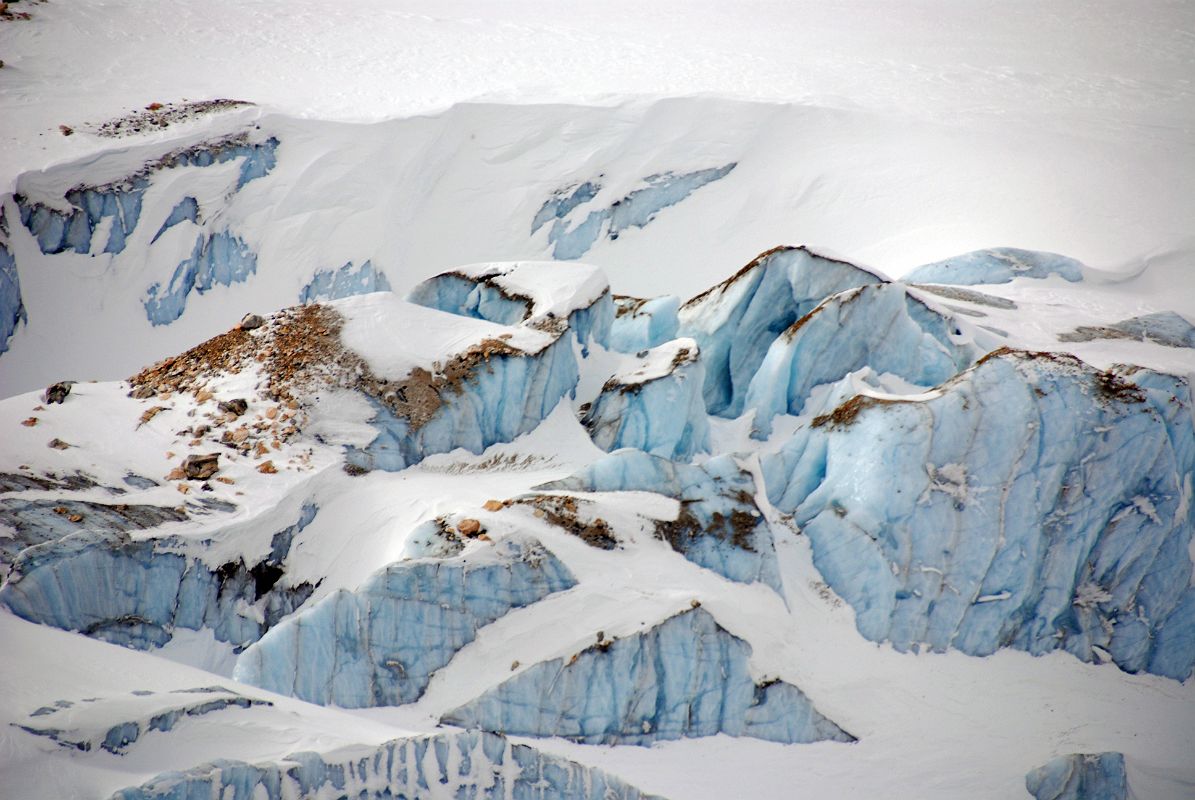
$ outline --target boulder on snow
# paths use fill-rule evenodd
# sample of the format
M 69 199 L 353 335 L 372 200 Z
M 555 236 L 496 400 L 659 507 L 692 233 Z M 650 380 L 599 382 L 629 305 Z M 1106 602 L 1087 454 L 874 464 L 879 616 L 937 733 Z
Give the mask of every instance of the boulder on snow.
M 183 461 L 182 470 L 187 479 L 204 480 L 215 474 L 219 468 L 218 463 L 219 453 L 210 453 L 208 454 L 190 455 Z
M 48 404 L 53 403 L 61 404 L 70 393 L 74 381 L 61 381 L 53 384 L 48 387 L 43 394 L 43 402 Z

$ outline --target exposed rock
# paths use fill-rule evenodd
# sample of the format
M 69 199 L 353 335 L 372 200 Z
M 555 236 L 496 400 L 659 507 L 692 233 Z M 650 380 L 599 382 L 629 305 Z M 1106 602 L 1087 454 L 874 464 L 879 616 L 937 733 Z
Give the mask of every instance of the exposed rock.
M 183 472 L 187 478 L 197 480 L 205 480 L 215 474 L 219 468 L 218 462 L 219 454 L 215 453 L 189 455 L 184 461 L 182 467 Z
M 252 313 L 247 313 L 242 319 L 239 324 L 240 329 L 245 330 L 253 330 L 262 327 L 265 322 L 264 318 L 260 315 Z
M 59 450 L 64 450 L 69 448 L 72 446 L 59 438 L 52 438 L 48 444 L 48 447 Z
M 465 518 L 458 525 L 458 531 L 463 535 L 469 537 L 478 535 L 482 530 L 480 522 L 476 519 L 472 518 Z
M 220 411 L 239 417 L 245 413 L 248 407 L 248 402 L 242 398 L 238 398 L 227 401 L 220 401 L 217 406 Z
M 43 394 L 43 402 L 61 404 L 70 393 L 73 381 L 63 381 L 52 384 L 48 387 Z

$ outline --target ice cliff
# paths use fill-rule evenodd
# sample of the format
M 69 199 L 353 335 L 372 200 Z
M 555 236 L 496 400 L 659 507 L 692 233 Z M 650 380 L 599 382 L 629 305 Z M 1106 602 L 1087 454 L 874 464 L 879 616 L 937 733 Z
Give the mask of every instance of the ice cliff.
M 908 293 L 902 284 L 872 284 L 831 296 L 794 323 L 772 342 L 756 372 L 750 379 L 743 408 L 755 410 L 755 430 L 764 435 L 770 433 L 772 418 L 779 414 L 800 414 L 815 387 L 836 382 L 849 374 L 865 367 L 880 375 L 893 375 L 908 383 L 927 388 L 938 385 L 972 363 L 979 353 L 976 348 L 967 343 L 956 323 Z
M 643 633 L 623 639 L 602 640 L 571 658 L 540 663 L 443 717 L 445 722 L 513 735 L 558 736 L 585 743 L 649 745 L 657 741 L 725 734 L 789 743 L 823 741 L 851 742 L 855 739 L 815 710 L 810 700 L 796 687 L 776 680 L 758 684 L 749 673 L 750 646 L 728 633 L 702 608 L 677 615 Z
M 8 581 L 0 588 L 0 604 L 19 617 L 138 649 L 149 649 L 167 644 L 176 628 L 210 629 L 216 638 L 240 648 L 258 639 L 263 632 L 299 607 L 315 589 L 308 583 L 292 586 L 283 577 L 283 563 L 294 537 L 315 517 L 316 507 L 306 506 L 297 521 L 273 534 L 270 554 L 248 566 L 242 559 L 211 567 L 187 551 L 195 549 L 170 536 L 135 541 L 122 530 L 105 529 L 94 522 L 85 530 L 24 549 L 14 562 Z
M 622 352 L 631 353 L 655 347 L 676 338 L 679 323 L 677 315 L 680 303 L 679 298 L 672 296 L 643 299 L 625 296 L 615 296 L 615 317 L 612 324 L 609 345 L 612 349 Z
M 1007 283 L 1016 278 L 1044 279 L 1056 274 L 1070 283 L 1083 281 L 1083 264 L 1073 258 L 1053 253 L 1004 247 L 974 251 L 918 267 L 905 275 L 904 280 L 910 283 L 921 283 L 966 285 Z
M 792 513 L 812 544 L 815 564 L 829 585 L 855 609 L 858 631 L 871 640 L 892 642 L 899 650 L 953 648 L 978 656 L 1009 646 L 1039 655 L 1060 648 L 1086 661 L 1112 661 L 1129 672 L 1148 671 L 1184 680 L 1195 661 L 1195 618 L 1190 561 L 1192 478 L 1195 456 L 1190 389 L 1184 381 L 1143 371 L 1126 376 L 1097 371 L 1068 355 L 997 351 L 922 399 L 904 401 L 857 396 L 800 431 L 763 466 L 769 496 L 778 509 Z
M 1062 756 L 1030 772 L 1025 779 L 1026 787 L 1031 795 L 1038 800 L 1128 800 L 1133 796 L 1128 787 L 1123 754 L 1107 752 L 1098 754 L 1079 754 Z
M 619 373 L 609 378 L 583 415 L 582 422 L 596 445 L 607 452 L 628 446 L 669 459 L 688 460 L 696 453 L 709 450 L 709 424 L 702 393 L 704 374 L 696 343 L 690 339 L 677 339 L 654 348 Z
M 316 703 L 353 707 L 406 704 L 417 700 L 434 672 L 448 663 L 456 652 L 475 638 L 478 629 L 515 608 L 526 606 L 552 593 L 570 588 L 576 582 L 566 568 L 534 540 L 508 538 L 485 550 L 446 560 L 424 559 L 391 564 L 355 591 L 340 590 L 290 619 L 241 655 L 234 674 L 238 680 Z
M 762 254 L 726 281 L 689 300 L 680 308 L 678 335 L 695 339 L 700 348 L 705 369 L 705 401 L 710 413 L 734 418 L 742 413 L 750 381 L 763 362 L 769 348 L 780 335 L 829 296 L 845 290 L 883 281 L 877 275 L 850 264 L 821 256 L 805 248 L 782 247 Z
M 442 800 L 469 798 L 568 800 L 652 800 L 637 789 L 608 774 L 488 733 L 468 732 L 390 741 L 373 749 L 360 747 L 327 753 L 299 752 L 273 763 L 256 764 L 227 760 L 217 761 L 182 772 L 165 773 L 140 786 L 119 791 L 110 800 L 190 800 L 201 797 L 219 797 L 223 800 L 286 800 L 297 797 L 335 796 L 369 800 L 415 797 Z

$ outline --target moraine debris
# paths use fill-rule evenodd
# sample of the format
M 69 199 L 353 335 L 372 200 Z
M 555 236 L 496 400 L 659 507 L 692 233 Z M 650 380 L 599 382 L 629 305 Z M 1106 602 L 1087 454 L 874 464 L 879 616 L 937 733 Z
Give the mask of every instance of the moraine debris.
M 219 468 L 218 461 L 219 453 L 189 455 L 182 464 L 182 471 L 187 478 L 197 480 L 205 480 L 215 474 Z
M 43 402 L 50 404 L 61 404 L 70 393 L 73 381 L 63 381 L 52 384 L 48 387 L 43 394 Z

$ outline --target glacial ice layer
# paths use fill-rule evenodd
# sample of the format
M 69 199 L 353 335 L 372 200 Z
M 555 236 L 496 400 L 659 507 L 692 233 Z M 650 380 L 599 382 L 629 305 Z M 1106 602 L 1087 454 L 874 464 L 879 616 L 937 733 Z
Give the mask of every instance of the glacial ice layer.
M 704 397 L 710 414 L 735 418 L 742 413 L 749 385 L 773 342 L 794 323 L 831 295 L 864 285 L 883 282 L 879 276 L 848 263 L 823 257 L 804 248 L 783 247 L 764 253 L 726 281 L 687 301 L 679 311 L 679 335 L 695 339 L 701 351 L 705 370 Z
M 1074 754 L 1059 757 L 1027 774 L 1025 781 L 1028 792 L 1037 800 L 1129 800 L 1132 796 L 1128 786 L 1124 757 L 1121 753 L 1106 752 L 1097 754 Z
M 817 711 L 800 689 L 778 680 L 757 684 L 747 671 L 751 646 L 722 629 L 708 612 L 701 608 L 683 612 L 646 631 L 627 638 L 599 642 L 569 660 L 559 659 L 538 664 L 443 717 L 443 722 L 513 735 L 558 736 L 583 743 L 648 745 L 660 741 L 725 734 L 788 743 L 823 741 L 854 742 L 854 738 Z
M 702 393 L 704 374 L 696 343 L 690 339 L 678 339 L 650 350 L 630 368 L 608 380 L 581 420 L 596 445 L 607 452 L 628 447 L 666 458 L 687 461 L 696 453 L 709 450 L 709 424 Z
M 986 655 L 1006 646 L 1040 655 L 1060 648 L 1086 661 L 1112 661 L 1129 672 L 1145 671 L 1185 680 L 1195 661 L 1195 589 L 1191 588 L 1192 489 L 1195 460 L 1191 391 L 1183 380 L 1142 370 L 1121 375 L 1096 371 L 1071 356 L 999 350 L 936 390 L 927 400 L 907 401 L 856 397 L 801 430 L 762 466 L 770 498 L 778 509 L 792 513 L 813 547 L 814 562 L 829 585 L 855 609 L 858 630 L 870 640 L 891 642 L 898 650 L 954 648 L 973 655 Z
M 239 657 L 235 672 L 237 680 L 311 702 L 352 708 L 406 704 L 419 699 L 435 671 L 448 663 L 458 650 L 473 640 L 480 628 L 509 612 L 576 585 L 574 578 L 556 558 L 532 540 L 507 538 L 494 545 L 493 552 L 468 554 L 446 560 L 428 559 L 398 562 L 378 572 L 356 591 L 340 590 L 284 622 Z
M 492 798 L 498 800 L 653 800 L 648 795 L 608 774 L 489 733 L 465 732 L 391 741 L 376 747 L 354 747 L 328 753 L 300 752 L 274 763 L 250 764 L 242 761 L 220 760 L 182 772 L 167 772 L 139 786 L 120 790 L 109 800 L 191 800 L 218 797 L 222 800 L 287 800 L 300 797 L 337 797 L 364 800 Z
M 1010 282 L 1016 278 L 1044 279 L 1057 275 L 1070 282 L 1083 281 L 1083 264 L 1073 258 L 1049 252 L 1002 247 L 974 251 L 917 267 L 902 278 L 909 283 L 924 283 L 954 285 L 998 284 Z

